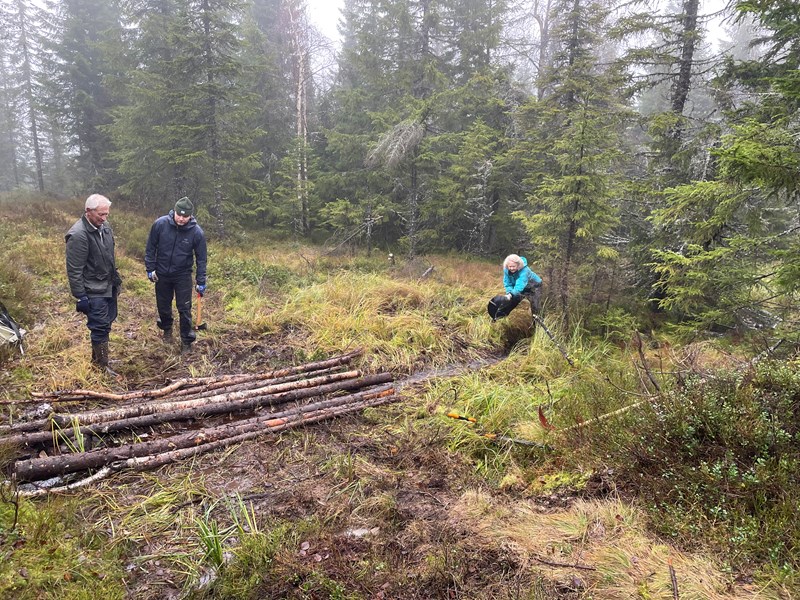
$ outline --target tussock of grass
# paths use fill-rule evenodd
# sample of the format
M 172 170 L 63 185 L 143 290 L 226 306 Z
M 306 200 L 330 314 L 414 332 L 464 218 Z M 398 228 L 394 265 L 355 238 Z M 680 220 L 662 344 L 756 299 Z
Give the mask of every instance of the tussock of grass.
M 451 511 L 451 518 L 472 523 L 474 532 L 489 545 L 506 540 L 524 560 L 535 564 L 538 558 L 567 565 L 576 563 L 596 568 L 580 572 L 593 598 L 605 599 L 634 598 L 640 597 L 667 598 L 673 598 L 668 564 L 671 559 L 678 579 L 680 597 L 713 600 L 725 600 L 759 598 L 779 598 L 775 593 L 749 586 L 736 586 L 736 591 L 731 591 L 733 583 L 712 557 L 685 553 L 657 542 L 646 534 L 645 517 L 638 511 L 618 501 L 579 501 L 568 511 L 542 514 L 529 505 L 519 502 L 503 503 L 480 492 L 471 491 L 464 494 L 459 502 Z
M 314 348 L 335 353 L 358 347 L 364 348 L 367 357 L 382 366 L 411 371 L 421 360 L 435 367 L 476 358 L 499 343 L 497 336 L 485 335 L 489 331 L 478 321 L 488 321 L 480 312 L 475 292 L 466 289 L 456 290 L 433 283 L 415 285 L 405 282 L 391 280 L 376 274 L 333 275 L 325 282 L 295 291 L 285 304 L 270 315 L 271 330 L 300 331 L 295 343 L 307 349 Z

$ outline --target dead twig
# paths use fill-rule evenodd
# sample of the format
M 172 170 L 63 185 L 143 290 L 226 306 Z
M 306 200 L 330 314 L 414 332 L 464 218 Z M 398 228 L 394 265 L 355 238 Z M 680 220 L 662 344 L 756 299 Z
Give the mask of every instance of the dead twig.
M 672 563 L 672 558 L 670 557 L 668 561 L 668 565 L 669 569 L 673 595 L 673 600 L 679 600 L 679 595 L 677 578 L 675 570 Z
M 648 399 L 651 398 L 651 394 L 644 394 L 631 391 L 623 388 L 614 383 L 608 375 L 606 375 L 605 378 L 608 383 L 618 391 L 622 393 Z
M 430 265 L 429 268 L 424 271 L 420 277 L 420 280 L 423 280 L 427 278 L 433 273 L 435 269 L 435 265 Z
M 635 332 L 637 344 L 637 349 L 641 362 L 643 368 L 649 380 L 655 389 L 660 394 L 661 392 L 661 388 L 649 367 L 645 355 L 644 356 L 643 343 L 641 337 L 638 331 Z
M 596 567 L 588 565 L 584 565 L 577 563 L 563 563 L 552 561 L 547 560 L 538 556 L 534 555 L 533 559 L 542 564 L 554 567 L 565 568 L 573 568 L 581 570 L 597 571 Z

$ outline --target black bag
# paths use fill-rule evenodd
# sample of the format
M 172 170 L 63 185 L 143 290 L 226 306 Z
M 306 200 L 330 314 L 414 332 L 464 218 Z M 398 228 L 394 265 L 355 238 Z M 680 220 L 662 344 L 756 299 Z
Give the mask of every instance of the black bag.
M 0 325 L 12 332 L 16 339 L 12 337 L 13 343 L 19 346 L 20 351 L 24 353 L 22 346 L 22 339 L 24 334 L 21 332 L 18 325 L 10 315 L 4 304 L 0 303 Z M 5 338 L 0 338 L 1 342 Z
M 492 298 L 488 304 L 487 311 L 492 320 L 495 321 L 508 315 L 516 304 L 503 293 Z

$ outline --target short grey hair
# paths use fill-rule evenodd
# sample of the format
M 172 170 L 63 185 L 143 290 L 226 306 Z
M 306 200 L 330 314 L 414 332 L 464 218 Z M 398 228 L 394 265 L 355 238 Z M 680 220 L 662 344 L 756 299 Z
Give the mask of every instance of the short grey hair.
M 518 269 L 523 269 L 524 265 L 520 257 L 516 254 L 509 254 L 505 259 L 503 263 L 503 268 L 507 269 L 510 264 L 515 264 Z
M 113 203 L 106 197 L 100 194 L 91 194 L 87 199 L 85 203 L 85 210 L 93 210 L 98 208 L 102 206 L 109 206 Z

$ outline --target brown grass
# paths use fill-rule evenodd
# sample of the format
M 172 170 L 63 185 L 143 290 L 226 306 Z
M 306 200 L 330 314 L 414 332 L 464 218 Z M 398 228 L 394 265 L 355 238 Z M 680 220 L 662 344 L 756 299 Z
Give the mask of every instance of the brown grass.
M 556 512 L 542 512 L 535 504 L 517 500 L 505 501 L 478 491 L 467 491 L 451 511 L 452 518 L 463 523 L 470 523 L 470 535 L 477 535 L 489 545 L 509 544 L 520 557 L 520 561 L 540 569 L 550 568 L 553 573 L 576 573 L 585 581 L 592 598 L 613 600 L 638 597 L 670 599 L 674 597 L 669 569 L 670 560 L 676 572 L 680 599 L 726 600 L 779 598 L 748 585 L 738 584 L 723 573 L 716 561 L 712 557 L 681 552 L 647 535 L 643 516 L 631 506 L 617 500 L 578 500 L 569 509 Z M 578 569 L 568 565 L 583 565 L 592 569 Z M 543 561 L 566 565 L 562 567 L 547 565 Z

